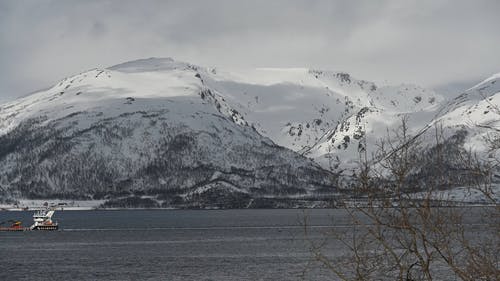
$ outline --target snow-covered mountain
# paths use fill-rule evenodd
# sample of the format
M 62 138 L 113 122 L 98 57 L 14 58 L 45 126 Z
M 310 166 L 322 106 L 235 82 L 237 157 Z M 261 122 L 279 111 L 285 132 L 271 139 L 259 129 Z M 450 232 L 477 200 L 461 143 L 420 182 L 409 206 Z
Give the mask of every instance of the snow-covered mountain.
M 377 141 L 399 125 L 402 117 L 407 116 L 410 133 L 419 133 L 442 121 L 447 127 L 476 129 L 477 125 L 498 128 L 496 108 L 500 77 L 495 76 L 483 82 L 452 101 L 447 101 L 437 93 L 414 85 L 378 86 L 371 82 L 356 79 L 346 73 L 306 69 L 284 69 L 268 68 L 225 71 L 219 69 L 202 67 L 169 59 L 150 58 L 128 62 L 105 69 L 93 69 L 65 79 L 51 88 L 0 106 L 0 194 L 3 198 L 46 197 L 124 199 L 116 204 L 133 204 L 200 207 L 213 206 L 231 207 L 274 206 L 291 198 L 305 200 L 339 192 L 335 186 L 336 176 L 326 170 L 338 172 L 355 167 L 360 151 L 373 149 Z M 469 134 L 471 146 L 482 134 Z
M 151 59 L 127 63 L 106 69 L 95 69 L 65 79 L 50 89 L 0 106 L 0 191 L 2 198 L 39 198 L 124 199 L 112 204 L 142 206 L 235 207 L 273 206 L 283 204 L 290 207 L 286 200 L 309 198 L 336 192 L 333 175 L 310 160 L 286 148 L 280 147 L 245 123 L 243 117 L 227 104 L 224 98 L 204 85 L 198 74 L 198 67 L 168 59 Z

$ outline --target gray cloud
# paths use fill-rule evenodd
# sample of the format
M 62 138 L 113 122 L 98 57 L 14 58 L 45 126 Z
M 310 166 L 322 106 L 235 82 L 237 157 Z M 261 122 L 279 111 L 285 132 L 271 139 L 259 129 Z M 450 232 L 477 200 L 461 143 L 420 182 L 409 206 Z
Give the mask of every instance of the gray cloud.
M 500 9 L 500 1 L 465 1 L 445 0 L 423 1 L 316 1 L 312 0 L 294 1 L 237 1 L 233 0 L 195 1 L 116 1 L 23 0 L 16 1 L 0 0 L 0 102 L 49 85 L 66 76 L 94 67 L 103 67 L 138 58 L 157 56 L 162 57 L 169 56 L 201 65 L 226 67 L 259 66 L 290 67 L 302 66 L 347 71 L 360 78 L 377 81 L 418 83 L 428 87 L 476 80 L 500 71 L 500 58 L 498 54 L 500 17 L 496 14 Z

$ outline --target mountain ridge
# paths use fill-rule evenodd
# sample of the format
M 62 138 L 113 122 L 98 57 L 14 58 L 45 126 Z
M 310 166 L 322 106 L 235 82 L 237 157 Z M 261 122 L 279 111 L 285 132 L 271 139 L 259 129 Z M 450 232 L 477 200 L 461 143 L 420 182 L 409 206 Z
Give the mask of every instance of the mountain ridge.
M 494 75 L 449 102 L 443 96 L 415 85 L 379 86 L 372 82 L 357 79 L 346 73 L 298 68 L 291 69 L 269 68 L 250 69 L 231 72 L 214 68 L 206 68 L 168 58 L 147 58 L 123 63 L 103 69 L 94 69 L 66 78 L 47 90 L 0 105 L 0 185 L 3 198 L 62 196 L 88 199 L 105 198 L 118 205 L 136 201 L 163 207 L 245 207 L 262 204 L 292 206 L 275 200 L 298 198 L 308 200 L 293 204 L 316 204 L 327 206 L 313 198 L 337 195 L 343 191 L 337 188 L 338 174 L 355 172 L 359 153 L 366 150 L 373 153 L 378 141 L 399 125 L 401 118 L 407 118 L 410 132 L 417 134 L 440 122 L 447 127 L 470 127 L 465 143 L 469 147 L 485 145 L 480 139 L 487 133 L 473 125 L 497 127 L 497 117 L 490 104 L 498 104 L 497 96 L 500 77 Z M 469 125 L 464 114 L 478 120 Z M 489 105 L 491 113 L 487 119 L 482 117 Z M 139 201 L 145 196 L 147 202 Z

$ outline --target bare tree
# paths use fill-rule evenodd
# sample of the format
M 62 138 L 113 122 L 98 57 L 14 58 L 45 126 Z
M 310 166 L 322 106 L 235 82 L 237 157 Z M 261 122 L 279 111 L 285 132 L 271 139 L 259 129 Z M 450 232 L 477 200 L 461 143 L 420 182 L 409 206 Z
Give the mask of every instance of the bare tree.
M 408 135 L 407 120 L 403 119 L 400 127 L 379 144 L 374 155 L 368 157 L 365 150 L 360 156 L 359 171 L 356 176 L 355 193 L 363 195 L 362 200 L 354 202 L 347 200 L 345 209 L 350 218 L 351 228 L 340 230 L 334 227 L 323 233 L 323 240 L 308 239 L 313 259 L 325 266 L 340 280 L 500 280 L 499 262 L 500 244 L 500 209 L 492 188 L 495 166 L 481 161 L 472 152 L 461 149 L 450 150 L 453 143 L 446 143 L 441 127 L 435 126 L 435 144 L 431 147 L 426 147 L 419 142 L 420 137 Z M 481 192 L 489 206 L 481 208 L 452 205 L 444 189 L 461 183 L 472 190 Z M 339 256 L 333 257 L 326 252 L 328 242 L 332 240 L 343 245 L 345 252 Z M 306 234 L 309 238 L 308 225 L 305 224 Z

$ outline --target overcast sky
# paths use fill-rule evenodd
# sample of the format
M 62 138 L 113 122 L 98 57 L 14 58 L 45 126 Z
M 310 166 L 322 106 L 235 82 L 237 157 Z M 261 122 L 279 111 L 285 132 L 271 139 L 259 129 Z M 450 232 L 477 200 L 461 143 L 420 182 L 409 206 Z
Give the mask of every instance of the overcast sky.
M 424 1 L 328 1 L 291 1 L 264 0 L 190 1 L 140 1 L 0 0 L 0 103 L 48 86 L 65 77 L 95 67 L 104 67 L 139 58 L 156 57 L 171 57 L 204 66 L 230 67 L 309 67 L 345 71 L 361 79 L 392 83 L 409 82 L 433 88 L 442 85 L 467 85 L 500 71 L 500 1 L 457 1 L 438 0 Z

